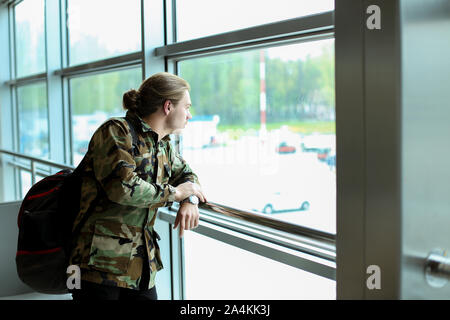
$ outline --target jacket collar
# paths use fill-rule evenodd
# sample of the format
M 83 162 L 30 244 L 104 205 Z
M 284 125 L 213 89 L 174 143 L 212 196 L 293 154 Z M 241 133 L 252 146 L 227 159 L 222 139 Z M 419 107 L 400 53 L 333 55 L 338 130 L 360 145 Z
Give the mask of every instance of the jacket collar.
M 133 122 L 136 127 L 137 128 L 138 128 L 143 132 L 150 132 L 156 137 L 158 136 L 157 132 L 154 131 L 147 122 L 144 121 L 136 112 L 129 110 L 126 113 L 126 118 L 128 118 Z M 167 135 L 167 136 L 161 139 L 161 141 L 170 141 L 170 135 Z

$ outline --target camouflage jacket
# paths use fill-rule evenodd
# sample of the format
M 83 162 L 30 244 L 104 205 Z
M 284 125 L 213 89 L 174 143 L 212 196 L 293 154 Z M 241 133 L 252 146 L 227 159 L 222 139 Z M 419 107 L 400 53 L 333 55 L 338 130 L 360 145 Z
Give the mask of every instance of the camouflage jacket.
M 125 118 L 111 118 L 101 125 L 94 133 L 84 160 L 80 207 L 74 226 L 78 223 L 91 206 L 90 213 L 79 234 L 74 241 L 69 263 L 80 266 L 82 280 L 114 286 L 136 289 L 141 288 L 143 265 L 147 262 L 150 270 L 149 288 L 154 286 L 156 273 L 163 268 L 157 241 L 159 237 L 153 229 L 158 207 L 170 205 L 174 201 L 175 191 L 174 187 L 184 182 L 189 181 L 198 183 L 197 177 L 173 147 L 168 136 L 158 141 L 156 132 L 135 113 L 128 111 L 126 117 L 134 123 L 139 143 L 133 149 L 130 129 Z

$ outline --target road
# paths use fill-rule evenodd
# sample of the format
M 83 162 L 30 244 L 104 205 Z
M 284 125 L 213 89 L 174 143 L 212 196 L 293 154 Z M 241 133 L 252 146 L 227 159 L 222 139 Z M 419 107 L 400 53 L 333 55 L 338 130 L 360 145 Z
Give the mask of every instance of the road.
M 277 154 L 273 144 L 266 147 L 259 147 L 252 137 L 247 137 L 227 146 L 199 149 L 183 150 L 183 156 L 197 174 L 209 201 L 245 209 L 255 208 L 261 211 L 272 193 L 279 192 L 287 195 L 286 202 L 290 202 L 297 197 L 300 205 L 305 199 L 310 203 L 310 209 L 305 211 L 298 210 L 299 204 L 294 211 L 271 214 L 272 217 L 285 221 L 332 233 L 336 233 L 336 175 L 326 164 L 318 160 L 316 153 L 303 152 L 298 148 L 294 154 Z

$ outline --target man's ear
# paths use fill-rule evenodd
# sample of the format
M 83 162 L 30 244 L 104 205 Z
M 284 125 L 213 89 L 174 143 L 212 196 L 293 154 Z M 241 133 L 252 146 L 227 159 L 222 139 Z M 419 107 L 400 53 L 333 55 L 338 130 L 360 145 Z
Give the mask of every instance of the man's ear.
M 170 100 L 166 100 L 164 103 L 163 108 L 164 114 L 167 115 L 168 115 L 172 107 L 171 102 Z

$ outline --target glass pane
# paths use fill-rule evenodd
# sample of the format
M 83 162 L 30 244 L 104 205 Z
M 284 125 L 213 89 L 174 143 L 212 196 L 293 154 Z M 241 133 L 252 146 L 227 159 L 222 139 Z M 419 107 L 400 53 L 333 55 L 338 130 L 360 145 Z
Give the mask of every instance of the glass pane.
M 45 63 L 45 52 L 44 23 L 45 19 L 44 4 L 44 0 L 36 0 L 32 1 L 23 1 L 16 6 L 15 7 L 15 32 L 17 77 L 21 77 L 33 74 L 44 72 L 46 68 Z
M 44 83 L 40 83 L 23 86 L 17 88 L 17 92 L 19 119 L 19 151 L 22 153 L 40 158 L 49 158 L 49 132 L 46 84 Z
M 186 232 L 184 237 L 185 253 L 186 299 L 195 300 L 267 300 L 336 299 L 336 282 L 264 257 L 193 232 Z
M 21 198 L 24 198 L 26 194 L 29 190 L 30 189 L 32 184 L 32 180 L 31 173 L 27 171 L 21 170 L 20 169 L 21 188 Z
M 311 42 L 186 60 L 179 63 L 180 75 L 190 83 L 193 117 L 184 130 L 182 140 L 183 156 L 198 174 L 208 200 L 239 208 L 260 211 L 285 221 L 333 233 L 336 229 L 335 120 L 334 69 L 334 39 Z
M 78 165 L 87 150 L 88 144 L 91 137 L 100 124 L 110 117 L 115 116 L 124 116 L 125 113 L 122 107 L 122 100 L 123 94 L 131 88 L 138 88 L 142 80 L 142 72 L 140 68 L 135 68 L 75 78 L 70 79 L 70 99 L 72 114 L 72 145 L 73 155 L 72 160 L 74 165 Z
M 176 6 L 177 28 L 177 41 L 182 41 L 240 29 L 273 22 L 334 10 L 334 0 L 279 0 L 275 1 L 245 0 L 212 1 L 208 0 L 176 0 Z
M 30 171 L 20 170 L 21 188 L 21 195 L 20 199 L 23 199 L 31 187 L 32 185 L 32 176 Z M 36 175 L 35 180 L 36 178 L 35 183 L 36 183 L 43 179 L 45 177 L 38 175 Z
M 88 61 L 97 60 L 141 50 L 141 1 L 137 0 L 130 0 L 126 1 L 118 0 L 68 0 L 68 20 L 67 24 L 69 32 L 69 55 L 70 65 L 80 64 Z

